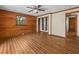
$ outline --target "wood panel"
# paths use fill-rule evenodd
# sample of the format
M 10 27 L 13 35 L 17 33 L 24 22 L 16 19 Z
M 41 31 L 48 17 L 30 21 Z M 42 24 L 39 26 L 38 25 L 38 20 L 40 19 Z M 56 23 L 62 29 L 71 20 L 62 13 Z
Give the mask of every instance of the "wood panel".
M 2 37 L 6 37 L 15 36 L 20 34 L 25 33 L 35 32 L 36 30 L 36 17 L 34 16 L 29 15 L 25 14 L 17 13 L 3 10 L 0 10 L 0 39 Z M 25 16 L 26 17 L 26 21 L 27 21 L 25 26 L 16 26 L 16 16 L 18 15 Z

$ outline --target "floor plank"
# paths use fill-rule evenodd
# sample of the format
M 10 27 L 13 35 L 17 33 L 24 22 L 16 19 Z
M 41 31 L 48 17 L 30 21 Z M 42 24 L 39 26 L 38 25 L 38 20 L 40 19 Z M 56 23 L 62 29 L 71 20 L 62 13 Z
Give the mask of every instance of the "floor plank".
M 54 36 L 50 36 L 46 33 L 31 33 L 33 34 L 28 34 L 15 37 L 8 38 L 4 39 L 0 39 L 0 54 L 74 54 L 72 53 L 78 54 L 79 52 L 79 38 L 63 38 Z

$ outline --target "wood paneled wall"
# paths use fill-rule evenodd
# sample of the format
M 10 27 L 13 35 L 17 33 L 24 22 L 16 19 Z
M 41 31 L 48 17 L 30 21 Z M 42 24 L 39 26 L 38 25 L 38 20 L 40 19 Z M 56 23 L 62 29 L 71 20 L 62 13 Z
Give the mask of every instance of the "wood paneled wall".
M 36 32 L 36 17 L 34 16 L 29 15 L 25 14 L 17 13 L 3 10 L 0 10 L 0 38 L 7 37 L 15 36 L 25 33 Z M 24 16 L 25 16 L 27 20 L 25 21 L 27 21 L 26 24 L 27 25 L 21 26 L 17 26 L 16 23 L 16 17 L 17 15 Z

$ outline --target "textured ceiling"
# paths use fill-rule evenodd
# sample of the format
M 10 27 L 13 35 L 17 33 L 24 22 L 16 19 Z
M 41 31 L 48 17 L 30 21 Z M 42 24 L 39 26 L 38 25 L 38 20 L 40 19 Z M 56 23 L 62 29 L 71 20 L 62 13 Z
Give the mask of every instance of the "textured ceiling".
M 32 6 L 30 5 L 0 5 L 0 9 L 11 11 L 16 12 L 18 12 L 31 15 L 36 16 L 41 15 L 52 12 L 55 12 L 67 9 L 77 7 L 79 7 L 79 5 L 42 5 L 41 9 L 42 8 L 46 8 L 47 10 L 42 12 L 41 10 L 38 14 L 34 12 L 27 12 L 32 9 L 26 8 L 28 6 Z

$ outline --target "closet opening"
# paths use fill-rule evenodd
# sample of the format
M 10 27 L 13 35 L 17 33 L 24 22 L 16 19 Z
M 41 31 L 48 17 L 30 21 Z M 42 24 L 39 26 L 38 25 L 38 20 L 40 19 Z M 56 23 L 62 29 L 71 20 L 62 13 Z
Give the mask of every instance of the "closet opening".
M 71 38 L 72 37 L 76 37 L 77 35 L 77 15 L 75 14 L 66 14 L 66 37 Z

